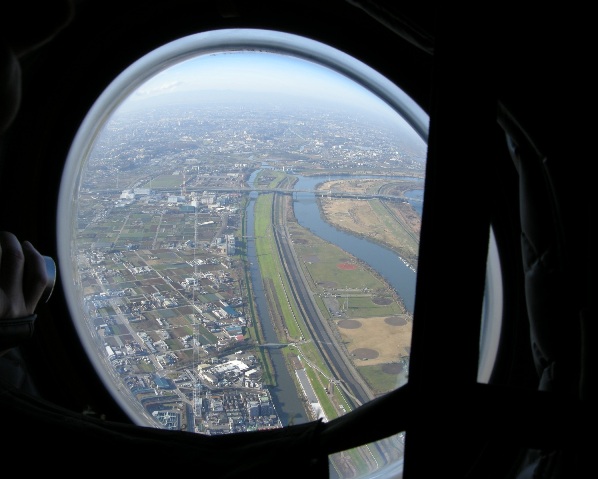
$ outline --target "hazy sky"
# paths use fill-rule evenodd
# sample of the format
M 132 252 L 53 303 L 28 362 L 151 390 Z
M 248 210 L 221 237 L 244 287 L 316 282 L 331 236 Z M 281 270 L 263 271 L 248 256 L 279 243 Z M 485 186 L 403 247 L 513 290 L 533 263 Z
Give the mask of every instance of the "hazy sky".
M 154 76 L 137 88 L 134 92 L 120 107 L 121 111 L 141 108 L 149 108 L 159 104 L 180 101 L 183 95 L 201 92 L 247 92 L 266 93 L 274 98 L 275 94 L 280 94 L 304 97 L 306 101 L 327 102 L 340 102 L 355 107 L 360 107 L 394 125 L 410 135 L 414 130 L 390 107 L 371 92 L 354 81 L 331 69 L 310 61 L 288 55 L 269 52 L 243 51 L 232 51 L 206 54 L 179 63 L 169 67 Z
M 225 52 L 205 55 L 184 61 L 159 73 L 139 87 L 129 101 L 134 102 L 151 100 L 170 93 L 193 92 L 200 90 L 209 90 L 251 92 L 259 92 L 273 94 L 277 93 L 307 96 L 316 99 L 324 99 L 342 101 L 352 104 L 362 104 L 368 108 L 387 109 L 386 105 L 360 85 L 332 70 L 302 59 L 285 55 L 267 52 Z
M 148 81 L 135 92 L 132 100 L 148 99 L 160 95 L 176 92 L 204 90 L 228 90 L 301 94 L 316 98 L 333 98 L 369 103 L 377 99 L 363 87 L 331 70 L 311 62 L 281 54 L 254 52 L 225 52 L 206 55 L 180 63 L 165 70 Z

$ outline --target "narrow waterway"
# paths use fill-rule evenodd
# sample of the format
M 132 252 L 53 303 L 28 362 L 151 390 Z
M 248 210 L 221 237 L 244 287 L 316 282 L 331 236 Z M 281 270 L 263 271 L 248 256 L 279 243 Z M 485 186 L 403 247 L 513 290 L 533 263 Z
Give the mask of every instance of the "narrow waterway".
M 301 398 L 297 395 L 294 380 L 287 368 L 284 356 L 280 349 L 269 349 L 270 355 L 275 372 L 276 386 L 270 389 L 277 411 L 283 425 L 296 424 L 302 424 L 310 420 L 306 414 Z M 255 241 L 250 238 L 255 238 L 254 223 L 254 209 L 257 193 L 253 192 L 250 196 L 250 201 L 247 208 L 246 228 L 248 240 L 247 245 L 247 256 L 251 280 L 253 286 L 255 302 L 265 340 L 269 343 L 275 343 L 279 342 L 270 317 L 257 258 Z

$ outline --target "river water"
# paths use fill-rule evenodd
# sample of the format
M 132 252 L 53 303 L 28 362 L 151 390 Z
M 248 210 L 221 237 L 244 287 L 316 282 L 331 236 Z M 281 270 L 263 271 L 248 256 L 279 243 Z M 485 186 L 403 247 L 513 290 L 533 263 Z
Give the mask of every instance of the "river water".
M 311 193 L 296 193 L 294 204 L 295 215 L 300 225 L 308 229 L 318 236 L 334 244 L 363 261 L 382 276 L 395 290 L 402 299 L 407 310 L 413 314 L 415 296 L 415 272 L 400 259 L 396 253 L 385 247 L 373 242 L 339 230 L 335 228 L 322 219 L 315 195 Z M 296 190 L 315 190 L 317 184 L 324 181 L 322 177 L 300 177 L 295 186 Z M 415 190 L 411 196 L 412 203 L 421 214 L 420 190 Z M 353 176 L 327 176 L 325 180 L 351 179 L 358 178 Z M 392 179 L 399 179 L 414 180 L 414 178 L 398 177 Z
M 295 215 L 300 225 L 308 229 L 318 236 L 338 246 L 367 264 L 384 278 L 396 291 L 403 301 L 406 309 L 412 313 L 415 299 L 415 272 L 411 269 L 391 250 L 366 239 L 357 237 L 334 228 L 321 218 L 316 198 L 313 193 L 301 192 L 294 195 L 294 205 Z M 293 379 L 287 368 L 282 351 L 271 348 L 271 356 L 276 375 L 277 386 L 271 389 L 274 402 L 283 425 L 304 423 L 310 420 L 305 414 L 302 401 L 297 395 Z M 251 280 L 254 287 L 256 307 L 261 321 L 264 336 L 267 342 L 277 343 L 278 339 L 270 318 L 263 288 L 263 284 L 258 264 L 254 241 L 248 239 L 247 250 Z M 252 192 L 247 210 L 246 233 L 247 238 L 254 238 L 254 208 L 257 192 Z M 324 181 L 322 177 L 300 177 L 295 186 L 297 190 L 313 191 L 320 182 Z M 412 205 L 421 215 L 421 190 L 411 192 Z M 326 180 L 357 178 L 352 176 L 327 176 Z M 250 176 L 248 183 L 252 185 L 258 171 Z M 400 179 L 414 180 L 412 178 L 400 177 Z

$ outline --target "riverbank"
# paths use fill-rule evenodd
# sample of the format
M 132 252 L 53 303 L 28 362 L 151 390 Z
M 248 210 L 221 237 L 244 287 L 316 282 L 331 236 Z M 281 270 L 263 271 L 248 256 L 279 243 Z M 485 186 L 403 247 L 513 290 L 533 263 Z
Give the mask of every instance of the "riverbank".
M 323 316 L 336 335 L 338 343 L 343 347 L 347 356 L 376 395 L 395 389 L 398 384 L 405 381 L 410 348 L 412 319 L 399 296 L 379 274 L 362 261 L 336 246 L 316 236 L 290 218 L 287 227 L 293 239 L 293 246 L 299 265 L 302 269 Z
M 341 191 L 357 195 L 362 194 L 384 194 L 400 197 L 407 191 L 421 187 L 420 183 L 412 181 L 406 181 L 371 179 L 349 179 L 322 182 L 318 187 L 317 201 L 321 216 L 329 224 L 337 229 L 371 241 L 393 250 L 411 267 L 417 269 L 419 246 L 419 237 L 421 229 L 421 217 L 407 201 L 395 201 L 376 199 L 363 200 L 356 198 L 339 198 L 326 194 L 332 191 Z

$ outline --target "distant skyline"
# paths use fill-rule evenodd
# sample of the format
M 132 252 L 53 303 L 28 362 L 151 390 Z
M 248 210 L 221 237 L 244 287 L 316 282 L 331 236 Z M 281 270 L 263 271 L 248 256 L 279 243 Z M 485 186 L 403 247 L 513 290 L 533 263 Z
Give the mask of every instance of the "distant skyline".
M 131 97 L 131 101 L 149 100 L 162 95 L 185 92 L 191 93 L 203 90 L 228 90 L 299 95 L 315 99 L 331 99 L 370 106 L 381 102 L 372 93 L 351 80 L 329 69 L 312 62 L 287 55 L 267 52 L 246 52 L 241 51 L 207 54 L 176 64 L 159 73 L 139 87 Z
M 408 135 L 418 137 L 404 119 L 383 101 L 363 86 L 331 69 L 306 60 L 288 55 L 269 52 L 237 51 L 205 54 L 176 64 L 161 71 L 138 87 L 121 105 L 120 111 L 134 110 L 163 106 L 169 103 L 180 103 L 182 99 L 196 97 L 200 94 L 226 95 L 255 94 L 261 97 L 266 94 L 273 98 L 280 97 L 295 98 L 305 102 L 325 102 L 342 104 L 369 112 L 394 124 Z

